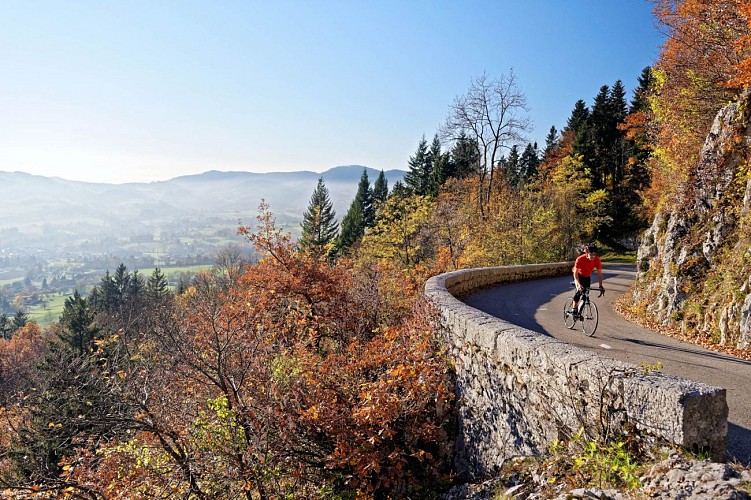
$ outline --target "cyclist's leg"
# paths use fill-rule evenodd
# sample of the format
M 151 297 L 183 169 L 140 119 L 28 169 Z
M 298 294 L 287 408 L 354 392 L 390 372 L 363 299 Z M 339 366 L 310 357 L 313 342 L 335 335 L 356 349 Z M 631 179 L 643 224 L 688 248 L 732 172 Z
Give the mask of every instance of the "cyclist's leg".
M 591 281 L 591 277 L 585 277 L 578 274 L 578 280 L 583 289 L 589 288 Z M 582 291 L 577 290 L 574 296 L 573 311 L 578 313 L 579 303 L 582 296 Z

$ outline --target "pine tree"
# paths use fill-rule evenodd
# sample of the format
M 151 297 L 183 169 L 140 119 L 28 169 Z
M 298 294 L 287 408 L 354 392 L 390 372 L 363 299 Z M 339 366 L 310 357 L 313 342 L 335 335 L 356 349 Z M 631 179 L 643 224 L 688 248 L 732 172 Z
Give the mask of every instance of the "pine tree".
M 388 183 L 383 170 L 381 170 L 374 184 L 373 191 L 373 199 L 376 206 L 380 206 L 387 200 L 388 196 Z
M 3 338 L 7 340 L 11 338 L 13 331 L 12 325 L 10 320 L 6 313 L 2 313 L 0 316 L 0 338 Z
M 406 187 L 402 181 L 396 181 L 389 195 L 389 199 L 394 198 L 407 198 L 410 194 L 410 190 Z
M 11 321 L 11 327 L 14 332 L 26 325 L 29 320 L 28 314 L 21 310 L 18 310 L 14 315 Z
M 409 169 L 404 177 L 404 182 L 407 188 L 411 190 L 414 194 L 421 195 L 427 194 L 429 187 L 429 183 L 432 178 L 432 165 L 430 161 L 430 155 L 427 142 L 424 135 L 423 136 L 414 155 L 409 158 L 408 165 Z
M 646 111 L 649 107 L 648 97 L 653 90 L 654 82 L 654 77 L 650 66 L 643 68 L 642 73 L 638 79 L 638 87 L 634 90 L 634 94 L 629 109 L 629 114 Z
M 338 230 L 338 224 L 335 219 L 335 212 L 326 187 L 323 178 L 319 178 L 317 185 L 311 197 L 307 211 L 303 214 L 302 231 L 300 242 L 300 247 L 314 256 L 319 257 L 329 253 L 336 238 Z
M 425 195 L 437 196 L 439 189 L 445 180 L 445 175 L 443 170 L 444 162 L 444 157 L 441 151 L 441 145 L 437 133 L 433 139 L 427 157 L 426 168 L 424 169 L 426 177 L 423 182 Z
M 551 127 L 546 137 L 545 149 L 543 153 L 543 159 L 546 159 L 559 148 L 559 137 L 558 132 L 555 126 L 551 126 Z
M 159 267 L 156 267 L 149 278 L 146 287 L 146 295 L 150 301 L 157 301 L 169 294 L 168 280 Z
M 351 204 L 349 209 L 342 220 L 341 225 L 341 231 L 336 246 L 336 250 L 337 254 L 344 254 L 364 235 L 365 225 L 363 217 L 361 205 L 356 198 Z
M 453 177 L 461 179 L 472 176 L 478 172 L 480 155 L 476 140 L 471 139 L 463 132 L 461 132 L 455 142 L 449 154 L 450 156 L 449 164 L 450 171 L 445 172 L 445 177 Z
M 517 145 L 513 145 L 507 158 L 502 158 L 499 162 L 503 169 L 504 175 L 508 184 L 511 186 L 517 186 L 520 180 L 519 173 L 519 163 L 520 157 Z
M 537 174 L 540 161 L 536 142 L 535 144 L 529 143 L 519 159 L 519 185 L 527 185 Z
M 362 215 L 363 227 L 363 233 L 365 228 L 373 227 L 375 223 L 375 208 L 373 204 L 373 191 L 370 185 L 367 170 L 364 169 L 358 185 L 358 189 L 354 200 L 360 205 L 360 210 Z
M 117 287 L 112 276 L 108 269 L 100 280 L 100 282 L 90 293 L 88 298 L 90 307 L 97 312 L 109 312 L 115 310 L 118 303 L 118 294 Z
M 73 295 L 69 297 L 65 300 L 63 312 L 60 319 L 60 324 L 61 328 L 58 336 L 64 341 L 80 355 L 87 353 L 93 347 L 93 343 L 99 331 L 94 324 L 94 311 L 92 311 L 86 299 L 82 297 L 76 289 Z
M 117 300 L 116 302 L 118 308 L 121 304 L 122 305 L 127 296 L 130 286 L 131 276 L 123 262 L 117 268 L 113 277 L 113 279 L 115 286 Z
M 566 130 L 572 132 L 575 136 L 583 129 L 587 127 L 587 123 L 589 119 L 590 113 L 588 108 L 583 100 L 578 100 L 575 104 L 574 108 L 572 111 L 571 115 L 567 121 Z

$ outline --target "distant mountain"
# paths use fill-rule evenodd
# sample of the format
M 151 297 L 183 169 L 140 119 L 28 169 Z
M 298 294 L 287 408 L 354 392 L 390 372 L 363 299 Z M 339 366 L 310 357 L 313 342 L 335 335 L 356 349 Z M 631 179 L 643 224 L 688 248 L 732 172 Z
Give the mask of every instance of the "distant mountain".
M 364 168 L 373 184 L 380 171 L 356 165 L 334 167 L 321 174 L 309 171 L 265 173 L 209 171 L 201 174 L 178 177 L 167 181 L 144 183 L 110 184 L 80 182 L 16 172 L 0 172 L 0 247 L 8 245 L 8 228 L 17 228 L 18 233 L 69 233 L 73 236 L 83 232 L 89 235 L 128 234 L 151 231 L 155 228 L 200 222 L 202 226 L 207 220 L 236 225 L 239 220 L 246 224 L 253 223 L 256 210 L 262 199 L 266 200 L 280 223 L 295 227 L 301 221 L 319 177 L 323 178 L 329 191 L 338 219 L 342 219 L 354 196 Z M 390 170 L 385 172 L 390 188 L 405 175 L 404 171 Z

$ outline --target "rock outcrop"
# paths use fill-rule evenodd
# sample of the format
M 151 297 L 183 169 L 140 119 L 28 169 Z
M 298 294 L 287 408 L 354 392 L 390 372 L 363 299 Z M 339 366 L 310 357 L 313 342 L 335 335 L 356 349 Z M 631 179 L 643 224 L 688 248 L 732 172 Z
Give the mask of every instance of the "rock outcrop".
M 679 195 L 656 215 L 652 225 L 644 234 L 637 258 L 638 276 L 627 305 L 665 326 L 677 327 L 696 336 L 712 336 L 718 343 L 746 349 L 751 343 L 751 228 L 749 217 L 751 206 L 751 154 L 751 92 L 745 92 L 739 100 L 725 107 L 718 113 L 700 154 L 697 166 Z

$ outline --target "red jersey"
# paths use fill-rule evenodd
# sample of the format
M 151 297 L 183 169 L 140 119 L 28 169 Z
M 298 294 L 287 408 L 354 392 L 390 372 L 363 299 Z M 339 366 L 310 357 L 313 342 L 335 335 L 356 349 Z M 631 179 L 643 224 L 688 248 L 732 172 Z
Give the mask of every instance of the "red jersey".
M 590 277 L 594 269 L 597 269 L 599 273 L 602 271 L 602 267 L 601 262 L 598 256 L 594 256 L 592 260 L 588 259 L 587 254 L 582 254 L 576 259 L 574 267 L 577 271 L 580 276 L 585 277 Z

